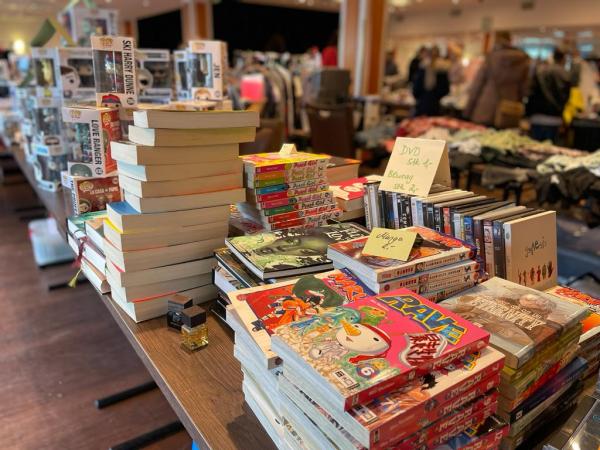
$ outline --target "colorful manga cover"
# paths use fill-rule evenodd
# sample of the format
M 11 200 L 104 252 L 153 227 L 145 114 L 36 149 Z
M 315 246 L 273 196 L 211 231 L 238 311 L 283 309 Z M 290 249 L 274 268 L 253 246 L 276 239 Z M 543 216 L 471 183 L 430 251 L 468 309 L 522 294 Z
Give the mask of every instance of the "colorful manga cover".
M 412 380 L 418 375 L 430 372 L 470 353 L 478 351 L 486 346 L 489 339 L 488 333 L 440 306 L 432 303 L 405 288 L 388 293 L 366 298 L 278 328 L 273 338 L 273 348 L 286 362 L 286 366 L 298 368 L 320 381 L 315 389 L 322 389 L 332 406 L 343 412 L 358 404 L 363 404 L 397 388 Z
M 512 282 L 495 277 L 462 294 L 457 295 L 442 302 L 442 306 L 485 329 L 491 334 L 490 343 L 506 355 L 506 365 L 515 369 L 519 368 L 544 346 L 556 337 L 575 326 L 587 313 L 586 307 L 556 297 Z
M 416 226 L 406 228 L 406 230 L 417 232 L 423 239 L 419 246 L 414 246 L 407 262 L 374 256 L 363 255 L 362 250 L 367 242 L 367 238 L 359 238 L 352 241 L 339 243 L 331 245 L 328 255 L 333 261 L 350 268 L 356 272 L 359 272 L 375 282 L 389 280 L 462 261 L 475 258 L 475 249 L 462 241 L 452 237 L 441 234 L 429 228 Z
M 311 317 L 324 311 L 336 308 L 346 304 L 369 296 L 374 294 L 348 271 L 341 271 L 336 270 L 314 275 L 306 275 L 298 279 L 274 284 L 235 291 L 229 294 L 232 306 L 243 327 L 264 353 L 269 367 L 277 365 L 277 355 L 271 351 L 271 336 L 278 327 L 306 318 Z
M 568 287 L 560 286 L 556 286 L 545 291 L 546 292 L 559 297 L 578 304 L 582 304 L 586 305 L 590 313 L 587 317 L 582 320 L 582 333 L 580 343 L 584 342 L 599 334 L 600 334 L 600 299 L 591 296 L 575 289 Z
M 280 230 L 271 232 L 263 232 L 250 235 L 230 238 L 226 240 L 227 246 L 240 258 L 266 278 L 269 278 L 269 273 L 284 270 L 309 268 L 315 265 L 315 271 L 322 270 L 323 265 L 330 265 L 331 261 L 327 257 L 327 249 L 329 244 L 348 240 L 368 235 L 368 231 L 354 223 L 340 223 L 315 228 L 303 229 Z
M 320 155 L 301 152 L 294 153 L 287 156 L 283 156 L 277 151 L 272 153 L 264 153 L 240 156 L 244 163 L 246 172 L 255 172 L 256 174 L 268 172 L 276 172 L 310 166 L 316 166 L 325 168 L 331 156 L 325 155 Z

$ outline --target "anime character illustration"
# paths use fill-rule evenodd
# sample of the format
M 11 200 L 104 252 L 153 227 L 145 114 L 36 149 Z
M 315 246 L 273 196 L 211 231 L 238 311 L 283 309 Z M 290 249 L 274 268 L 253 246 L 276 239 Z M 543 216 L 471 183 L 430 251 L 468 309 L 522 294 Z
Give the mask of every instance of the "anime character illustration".
M 386 317 L 386 312 L 383 310 L 375 307 L 367 306 L 363 306 L 359 308 L 361 315 L 361 322 L 375 327 L 379 325 Z
M 362 323 L 355 323 L 351 324 L 342 320 L 342 326 L 336 333 L 335 337 L 339 345 L 350 352 L 356 353 L 357 355 L 348 359 L 350 363 L 355 364 L 367 360 L 377 358 L 385 358 L 386 355 L 391 345 L 391 338 L 382 330 L 376 327 Z

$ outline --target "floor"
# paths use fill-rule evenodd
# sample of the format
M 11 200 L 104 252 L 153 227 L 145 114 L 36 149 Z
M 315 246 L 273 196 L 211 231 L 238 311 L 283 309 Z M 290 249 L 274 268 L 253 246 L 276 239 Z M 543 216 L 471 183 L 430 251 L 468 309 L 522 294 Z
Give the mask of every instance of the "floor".
M 31 211 L 16 214 L 13 209 L 37 204 L 35 196 L 27 183 L 20 183 L 18 176 L 10 179 L 18 183 L 0 187 L 0 308 L 2 312 L 0 329 L 0 449 L 106 449 L 178 419 L 158 389 L 101 410 L 94 408 L 93 400 L 150 380 L 149 375 L 91 286 L 82 283 L 73 289 L 69 288 L 48 291 L 47 285 L 70 279 L 75 271 L 70 265 L 41 269 L 35 265 L 27 232 L 27 221 L 20 221 L 19 215 L 31 215 Z M 184 430 L 146 448 L 151 449 L 189 449 L 192 441 Z

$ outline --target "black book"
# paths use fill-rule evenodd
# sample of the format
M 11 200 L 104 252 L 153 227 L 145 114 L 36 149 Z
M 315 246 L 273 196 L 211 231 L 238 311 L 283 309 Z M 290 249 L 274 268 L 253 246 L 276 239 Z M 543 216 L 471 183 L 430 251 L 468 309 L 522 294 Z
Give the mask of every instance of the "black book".
M 463 234 L 462 239 L 471 244 L 471 245 L 475 245 L 473 222 L 472 217 L 481 214 L 505 207 L 514 205 L 514 202 L 510 201 L 494 201 L 487 204 L 469 208 L 462 209 L 458 214 L 462 214 L 461 219 Z

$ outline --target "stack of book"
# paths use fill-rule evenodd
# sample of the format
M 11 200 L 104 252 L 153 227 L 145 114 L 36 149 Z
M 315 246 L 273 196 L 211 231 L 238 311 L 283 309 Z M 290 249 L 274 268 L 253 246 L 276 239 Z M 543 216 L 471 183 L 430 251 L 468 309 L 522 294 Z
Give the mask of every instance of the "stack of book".
M 67 240 L 69 245 L 73 250 L 77 256 L 81 270 L 93 286 L 102 294 L 110 292 L 110 286 L 106 277 L 106 258 L 104 252 L 103 221 L 107 216 L 105 211 L 97 211 L 69 217 L 67 219 L 67 227 L 68 231 Z
M 466 292 L 445 301 L 440 305 L 477 324 L 490 333 L 490 344 L 506 356 L 499 389 L 498 416 L 510 424 L 510 432 L 502 443 L 502 448 L 513 449 L 525 441 L 575 400 L 582 390 L 582 378 L 587 366 L 586 360 L 577 356 L 578 346 L 582 328 L 580 322 L 588 313 L 587 307 L 570 301 L 498 278 L 493 278 Z
M 259 224 L 267 230 L 278 230 L 301 227 L 319 227 L 331 219 L 338 219 L 342 213 L 337 207 L 329 188 L 326 172 L 329 156 L 297 152 L 292 144 L 285 144 L 279 153 L 267 153 L 243 156 L 245 185 L 247 189 L 247 201 L 236 205 L 243 216 Z
M 471 192 L 438 185 L 432 186 L 429 196 L 423 197 L 378 190 L 379 182 L 373 181 L 365 184 L 365 212 L 367 228 L 380 227 L 395 229 L 413 226 L 423 226 L 460 239 L 476 247 L 485 271 L 489 277 L 497 276 L 520 284 L 538 289 L 547 289 L 557 284 L 556 212 L 515 205 L 508 201 L 501 201 Z
M 239 157 L 239 143 L 253 141 L 259 118 L 256 113 L 237 111 L 217 111 L 203 112 L 150 109 L 134 111 L 133 115 L 134 123 L 129 129 L 130 142 L 112 142 L 113 158 L 117 161 L 119 180 L 125 202 L 111 203 L 107 206 L 108 219 L 105 223 L 105 251 L 107 258 L 107 275 L 114 299 L 136 322 L 166 314 L 168 296 L 180 291 L 193 298 L 197 303 L 214 298 L 215 290 L 212 283 L 213 251 L 221 246 L 228 233 L 229 204 L 245 200 L 245 192 L 242 186 L 242 163 Z
M 471 323 L 406 289 L 400 289 L 386 294 L 363 297 L 345 305 L 310 316 L 302 320 L 279 326 L 271 338 L 271 349 L 283 362 L 279 382 L 281 417 L 283 421 L 284 443 L 292 448 L 399 449 L 432 448 L 461 437 L 461 433 L 484 422 L 488 423 L 479 436 L 482 442 L 493 441 L 507 432 L 506 425 L 497 418 L 492 418 L 497 406 L 497 389 L 504 358 L 501 353 L 487 346 L 489 334 Z
M 481 266 L 476 257 L 476 249 L 457 239 L 449 237 L 424 227 L 411 227 L 407 229 L 417 233 L 423 240 L 411 250 L 408 262 L 363 254 L 362 251 L 367 241 L 366 236 L 354 240 L 330 245 L 327 254 L 328 258 L 332 260 L 335 268 L 348 268 L 355 274 L 374 292 L 382 293 L 401 288 L 407 288 L 432 301 L 438 301 L 473 286 L 484 278 Z
M 358 175 L 361 162 L 360 160 L 330 155 L 323 155 L 328 157 L 327 170 L 326 172 L 328 181 L 331 184 L 344 182 L 344 181 L 358 178 Z
M 579 342 L 579 351 L 578 356 L 585 358 L 589 366 L 584 375 L 585 378 L 598 375 L 600 364 L 600 299 L 596 298 L 572 288 L 561 286 L 556 286 L 546 291 L 546 292 L 566 300 L 574 302 L 581 305 L 585 305 L 589 310 L 589 315 L 582 320 L 582 333 Z
M 329 188 L 332 192 L 338 207 L 343 211 L 340 221 L 353 220 L 364 217 L 365 213 L 364 202 L 364 185 L 370 181 L 380 181 L 381 177 L 377 175 L 371 175 L 366 177 L 354 178 L 347 179 L 335 182 L 330 181 L 330 186 Z

